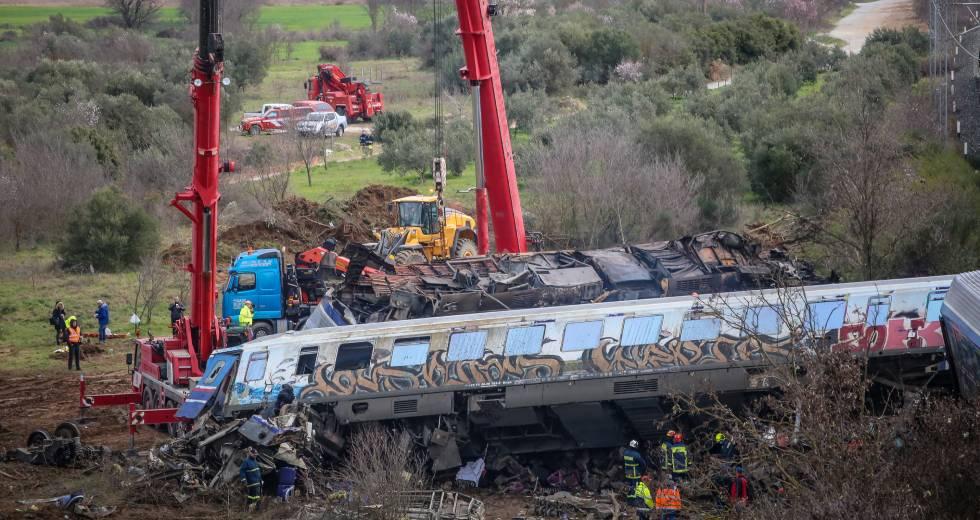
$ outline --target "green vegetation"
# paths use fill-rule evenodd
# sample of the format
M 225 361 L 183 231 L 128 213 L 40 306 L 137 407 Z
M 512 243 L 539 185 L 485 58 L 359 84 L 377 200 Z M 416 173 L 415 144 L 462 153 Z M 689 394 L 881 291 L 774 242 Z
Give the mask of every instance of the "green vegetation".
M 433 189 L 431 179 L 427 178 L 421 181 L 415 176 L 401 176 L 384 172 L 375 159 L 367 158 L 358 160 L 330 163 L 326 170 L 320 165 L 313 170 L 313 185 L 308 187 L 305 168 L 299 168 L 291 172 L 290 190 L 297 195 L 316 201 L 333 200 L 345 200 L 365 186 L 372 184 L 382 184 L 409 188 L 417 190 L 421 193 L 430 193 Z M 447 201 L 460 204 L 465 207 L 474 207 L 472 194 L 456 192 L 476 185 L 475 169 L 472 164 L 466 168 L 461 176 L 449 176 L 444 193 Z
M 4 360 L 3 368 L 12 372 L 63 369 L 64 360 L 49 357 L 55 348 L 53 329 L 47 321 L 56 300 L 62 300 L 69 314 L 79 318 L 83 333 L 98 330 L 93 316 L 96 300 L 102 299 L 110 304 L 110 329 L 116 332 L 129 332 L 132 338 L 135 329 L 127 321 L 132 313 L 137 284 L 137 272 L 106 274 L 64 274 L 56 268 L 56 258 L 52 249 L 46 247 L 0 255 L 0 322 L 0 355 Z M 158 335 L 167 334 L 169 322 L 167 318 L 167 297 L 179 294 L 179 286 L 169 286 L 160 302 L 153 308 L 154 326 L 143 331 Z M 131 340 L 109 340 L 108 347 L 119 355 L 96 357 L 97 362 L 121 369 L 124 365 L 121 358 L 123 353 L 132 351 Z M 92 365 L 86 360 L 82 360 L 83 369 L 90 370 Z M 187 279 L 185 275 L 177 280 L 180 285 L 186 285 Z
M 39 6 L 17 5 L 0 5 L 0 27 L 18 27 L 47 21 L 52 16 L 59 15 L 76 22 L 83 23 L 98 17 L 111 15 L 110 10 L 104 7 L 86 6 Z M 177 7 L 165 7 L 160 10 L 159 21 L 166 23 L 173 23 L 180 22 L 183 18 Z
M 67 266 L 84 268 L 89 267 L 101 271 L 117 271 L 136 266 L 147 251 L 156 251 L 159 243 L 158 224 L 139 206 L 128 200 L 118 188 L 110 187 L 99 191 L 88 201 L 70 215 L 72 226 L 67 230 L 58 247 L 58 251 Z
M 364 29 L 370 27 L 370 20 L 366 12 L 361 6 L 353 4 L 341 5 L 270 5 L 262 7 L 258 19 L 258 25 L 263 26 L 277 25 L 288 31 L 307 31 L 324 30 L 335 24 L 348 29 Z M 47 21 L 50 16 L 61 15 L 76 22 L 83 23 L 95 18 L 109 15 L 110 11 L 104 7 L 86 6 L 52 6 L 0 5 L 0 26 L 18 27 Z M 160 10 L 160 23 L 180 23 L 184 18 L 177 7 L 165 7 Z
M 331 5 L 323 4 L 321 5 L 270 5 L 262 6 L 258 22 L 260 26 L 277 25 L 288 31 L 308 31 L 325 30 L 336 24 L 347 29 L 364 29 L 370 27 L 370 20 L 365 9 L 359 5 L 353 4 L 337 4 Z

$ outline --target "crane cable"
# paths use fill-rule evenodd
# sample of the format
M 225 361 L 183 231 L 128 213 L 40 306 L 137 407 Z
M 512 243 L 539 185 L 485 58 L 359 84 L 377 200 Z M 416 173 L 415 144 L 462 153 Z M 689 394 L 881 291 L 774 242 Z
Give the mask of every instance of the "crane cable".
M 445 157 L 442 93 L 442 56 L 438 30 L 442 15 L 441 0 L 432 0 L 433 8 L 431 34 L 432 41 L 434 84 L 433 98 L 434 106 L 434 141 L 433 146 L 434 150 L 433 157 Z

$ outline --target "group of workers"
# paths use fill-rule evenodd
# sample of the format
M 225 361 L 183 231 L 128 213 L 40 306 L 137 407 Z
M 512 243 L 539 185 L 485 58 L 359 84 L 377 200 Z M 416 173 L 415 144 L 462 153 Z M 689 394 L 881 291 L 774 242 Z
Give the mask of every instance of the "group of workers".
M 628 503 L 637 508 L 638 515 L 641 520 L 648 520 L 652 511 L 661 520 L 674 520 L 682 509 L 680 482 L 687 478 L 691 465 L 690 454 L 682 433 L 670 430 L 659 446 L 659 461 L 660 479 L 654 479 L 654 466 L 641 451 L 639 441 L 633 439 L 623 451 L 624 471 L 626 482 Z M 739 508 L 747 504 L 751 496 L 749 481 L 741 465 L 732 466 L 736 457 L 734 442 L 724 433 L 715 433 L 709 453 L 724 461 L 723 467 L 731 468 L 734 473 L 716 481 L 722 485 L 731 507 Z
M 52 311 L 49 322 L 54 327 L 56 338 L 56 346 L 64 343 L 68 348 L 68 369 L 71 370 L 74 363 L 75 370 L 80 370 L 80 364 L 82 336 L 80 322 L 75 315 L 69 315 L 62 301 L 57 301 Z M 109 321 L 109 306 L 101 299 L 96 302 L 96 311 L 92 314 L 98 323 L 99 343 L 104 345 Z

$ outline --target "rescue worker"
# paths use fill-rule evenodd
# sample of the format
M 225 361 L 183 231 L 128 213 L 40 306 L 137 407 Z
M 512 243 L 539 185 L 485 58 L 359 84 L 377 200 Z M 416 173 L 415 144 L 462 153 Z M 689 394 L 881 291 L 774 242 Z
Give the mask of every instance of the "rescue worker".
M 60 345 L 64 339 L 65 331 L 67 327 L 67 323 L 66 319 L 67 315 L 64 305 L 61 301 L 57 301 L 52 311 L 51 317 L 48 322 L 54 327 L 56 334 L 56 346 Z
M 68 352 L 68 369 L 71 370 L 72 366 L 72 361 L 74 358 L 75 369 L 80 371 L 80 349 L 82 337 L 81 330 L 76 318 L 72 317 L 70 320 L 66 333 L 69 351 Z
M 736 508 L 740 508 L 746 506 L 751 497 L 751 492 L 748 478 L 745 475 L 742 466 L 735 466 L 735 476 L 731 484 L 729 491 L 729 499 L 732 506 Z
M 673 430 L 668 430 L 664 441 L 660 444 L 661 458 L 661 469 L 669 472 L 671 469 L 671 449 L 674 435 L 677 433 Z
M 261 499 L 262 486 L 263 484 L 261 470 L 256 460 L 258 453 L 254 447 L 250 447 L 246 449 L 246 456 L 240 467 L 240 478 L 245 487 L 248 511 L 254 511 Z
M 276 495 L 279 500 L 286 502 L 291 498 L 295 491 L 296 486 L 299 480 L 299 471 L 308 469 L 304 461 L 297 456 L 294 448 L 288 443 L 282 443 L 274 458 L 277 470 L 277 478 Z
M 630 441 L 628 447 L 623 451 L 624 467 L 624 475 L 627 485 L 627 500 L 630 505 L 637 505 L 636 487 L 642 476 L 647 470 L 649 465 L 639 450 L 639 442 L 635 439 Z
M 672 474 L 675 479 L 686 478 L 690 464 L 688 451 L 686 445 L 683 441 L 683 436 L 679 433 L 675 433 L 670 449 L 671 454 L 670 461 Z
M 682 507 L 680 492 L 676 482 L 668 475 L 657 489 L 655 499 L 655 507 L 660 516 L 660 520 L 675 520 Z
M 94 315 L 98 322 L 99 332 L 99 343 L 104 345 L 106 338 L 106 330 L 108 326 L 110 317 L 108 304 L 101 300 L 97 300 L 97 309 Z
M 731 461 L 734 457 L 735 453 L 735 449 L 734 445 L 726 434 L 719 432 L 714 435 L 714 443 L 709 453 L 719 456 L 722 460 Z
M 367 129 L 363 129 L 359 138 L 359 143 L 361 148 L 364 155 L 372 155 L 373 153 L 372 147 L 374 140 L 372 135 L 368 133 Z
M 239 316 L 239 325 L 245 328 L 245 332 L 247 340 L 251 340 L 252 338 L 253 310 L 253 305 L 250 300 L 246 300 L 242 305 Z
M 643 475 L 637 485 L 635 493 L 638 505 L 637 513 L 639 520 L 646 520 L 650 517 L 649 513 L 655 510 L 655 503 L 653 494 L 650 489 L 652 478 L 649 473 Z
M 169 306 L 171 325 L 171 327 L 175 329 L 176 322 L 183 318 L 183 314 L 185 309 L 181 303 L 178 297 L 174 296 L 173 303 Z
M 283 408 L 294 402 L 295 397 L 293 387 L 287 383 L 282 385 L 278 394 L 275 402 L 263 411 L 262 416 L 268 419 L 283 414 Z
M 325 282 L 337 278 L 336 265 L 338 255 L 335 251 L 337 245 L 336 240 L 331 238 L 324 241 L 322 246 L 326 251 L 320 261 L 319 270 L 321 279 Z

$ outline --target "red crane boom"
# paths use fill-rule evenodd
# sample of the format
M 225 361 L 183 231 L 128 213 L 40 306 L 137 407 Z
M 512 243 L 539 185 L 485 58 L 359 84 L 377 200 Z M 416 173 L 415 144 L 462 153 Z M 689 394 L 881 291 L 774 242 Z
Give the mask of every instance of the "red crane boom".
M 458 33 L 462 41 L 466 65 L 460 71 L 460 76 L 470 83 L 473 90 L 475 126 L 477 137 L 477 186 L 476 195 L 479 249 L 481 254 L 488 252 L 487 203 L 492 220 L 495 242 L 497 252 L 521 253 L 527 251 L 524 224 L 514 165 L 511 141 L 505 107 L 491 19 L 497 13 L 496 0 L 455 0 L 459 24 Z

